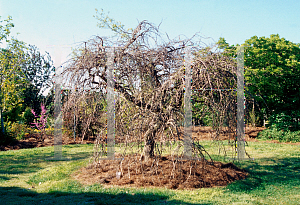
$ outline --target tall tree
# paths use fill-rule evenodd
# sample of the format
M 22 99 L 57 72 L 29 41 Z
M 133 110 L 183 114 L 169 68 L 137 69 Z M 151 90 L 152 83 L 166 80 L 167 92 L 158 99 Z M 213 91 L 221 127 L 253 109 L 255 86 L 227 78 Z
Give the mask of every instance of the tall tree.
M 0 21 L 0 44 L 2 44 L 4 39 L 5 40 L 8 41 L 8 39 L 7 39 L 10 33 L 11 28 L 15 26 L 14 25 L 11 21 L 12 21 L 12 19 L 10 15 L 4 22 L 6 22 L 5 25 L 1 25 L 3 22 L 3 20 Z M 3 137 L 4 135 L 5 130 L 4 127 L 3 116 L 2 111 L 3 107 L 2 102 L 3 97 L 2 92 L 2 75 L 2 70 L 1 68 L 0 84 L 1 82 L 0 91 L 0 109 L 1 127 L 1 133 Z M 5 51 L 1 46 L 1 57 L 0 55 L 1 61 L 5 58 L 4 57 L 3 52 Z M 1 20 L 1 15 L 0 18 Z M 1 67 L 2 69 L 2 66 Z
M 28 45 L 28 51 L 26 52 L 24 65 L 23 63 L 22 68 L 22 70 L 28 82 L 33 85 L 34 85 L 39 91 L 40 96 L 45 90 L 51 87 L 52 87 L 52 78 L 54 74 L 54 70 L 53 62 L 50 55 L 46 51 L 46 54 L 41 54 L 41 53 L 37 47 L 33 45 Z
M 266 116 L 274 115 L 282 113 L 290 115 L 300 115 L 300 100 L 299 96 L 300 86 L 300 45 L 292 42 L 273 34 L 269 37 L 260 37 L 254 36 L 244 42 L 245 50 L 245 71 L 246 89 L 259 104 Z M 234 56 L 236 46 L 231 46 L 226 42 L 224 38 L 220 38 L 218 42 L 220 48 L 225 50 L 228 55 Z
M 20 41 L 13 37 L 10 37 L 10 31 L 13 26 L 12 19 L 10 16 L 5 20 L 0 22 L 1 23 L 5 23 L 5 25 L 0 25 L 0 40 L 1 44 L 5 42 L 5 47 L 1 45 L 0 56 L 0 103 L 1 125 L 1 132 L 3 136 L 5 131 L 4 126 L 4 115 L 8 121 L 17 121 L 20 114 L 27 107 L 31 107 L 38 111 L 39 111 L 41 101 L 43 98 L 42 94 L 45 89 L 51 87 L 51 78 L 54 73 L 54 69 L 52 61 L 49 54 L 42 55 L 36 47 L 31 45 L 27 46 L 23 41 Z
M 4 136 L 5 129 L 4 131 L 3 114 L 5 112 L 7 112 L 22 106 L 22 93 L 24 89 L 23 85 L 26 81 L 23 73 L 21 68 L 21 64 L 24 63 L 24 57 L 26 50 L 25 43 L 14 38 L 9 38 L 10 30 L 13 26 L 11 22 L 11 16 L 6 20 L 6 25 L 1 27 L 1 44 L 4 39 L 6 42 L 6 48 L 1 48 L 0 57 L 0 88 L 1 86 L 0 95 L 0 102 L 1 124 L 1 132 Z
M 22 66 L 22 70 L 25 76 L 27 83 L 23 85 L 25 89 L 24 92 L 24 98 L 23 109 L 29 107 L 33 109 L 38 113 L 40 113 L 40 106 L 41 102 L 45 100 L 44 94 L 45 90 L 50 89 L 53 85 L 52 78 L 54 74 L 55 70 L 54 69 L 53 62 L 49 53 L 42 54 L 36 46 L 32 45 L 28 45 L 28 49 L 25 55 L 25 60 Z M 48 106 L 47 102 L 45 105 Z
M 131 38 L 125 38 L 117 44 L 121 46 L 114 51 L 114 62 L 119 65 L 115 70 L 115 89 L 121 96 L 116 103 L 116 114 L 117 132 L 123 135 L 134 130 L 141 130 L 145 144 L 144 151 L 145 158 L 153 157 L 156 138 L 163 132 L 168 129 L 173 133 L 176 133 L 176 126 L 177 118 L 182 118 L 181 110 L 184 91 L 184 85 L 182 84 L 184 77 L 184 69 L 182 65 L 183 60 L 182 55 L 182 50 L 184 47 L 177 43 L 172 42 L 168 45 L 151 48 L 148 42 L 148 38 L 152 33 L 152 36 L 158 36 L 157 28 L 143 20 L 131 34 Z M 65 72 L 71 76 L 71 79 L 79 88 L 90 87 L 97 77 L 101 82 L 97 82 L 98 88 L 102 88 L 106 89 L 105 85 L 107 81 L 106 73 L 107 69 L 107 62 L 108 49 L 102 44 L 106 42 L 101 38 L 97 38 L 85 44 L 86 46 L 81 55 L 71 61 Z M 81 74 L 88 73 L 89 77 Z

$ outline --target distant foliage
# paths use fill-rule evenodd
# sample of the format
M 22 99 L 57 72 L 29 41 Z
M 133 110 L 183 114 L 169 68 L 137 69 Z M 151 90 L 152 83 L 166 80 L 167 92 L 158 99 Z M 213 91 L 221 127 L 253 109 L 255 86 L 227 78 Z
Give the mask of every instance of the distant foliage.
M 297 118 L 296 111 L 299 115 L 300 100 L 299 96 L 300 88 L 300 43 L 297 44 L 282 38 L 278 35 L 270 35 L 270 37 L 260 37 L 254 36 L 244 42 L 245 54 L 244 58 L 245 62 L 245 82 L 246 100 L 255 100 L 255 115 L 260 117 L 261 124 L 264 119 L 272 120 L 274 125 L 279 126 L 285 130 L 285 127 L 290 128 L 294 126 L 291 120 L 286 121 L 288 115 L 293 118 Z M 224 38 L 220 38 L 218 42 L 219 48 L 224 49 L 228 56 L 235 56 L 236 46 L 230 46 Z M 280 117 L 277 116 L 284 112 L 284 116 Z M 292 124 L 287 125 L 288 121 Z M 284 122 L 285 126 L 281 126 Z M 281 120 L 282 118 L 282 122 L 277 122 Z
M 0 109 L 1 113 L 0 118 L 1 121 L 0 126 L 1 130 L 0 143 L 7 141 L 10 137 L 14 137 L 18 136 L 19 128 L 16 128 L 16 133 L 14 133 L 12 127 L 5 127 L 9 121 L 11 125 L 24 124 L 25 121 L 25 126 L 34 123 L 29 109 L 26 110 L 27 107 L 33 108 L 38 114 L 41 111 L 39 107 L 40 103 L 43 102 L 48 106 L 51 102 L 51 96 L 46 98 L 42 94 L 46 89 L 51 87 L 53 83 L 51 79 L 55 72 L 52 60 L 49 53 L 41 54 L 38 48 L 33 45 L 28 45 L 24 42 L 19 40 L 11 35 L 11 30 L 14 26 L 11 15 L 6 20 L 2 20 L 0 15 L 0 42 L 1 46 L 0 51 Z M 11 133 L 5 133 L 6 130 Z
M 279 130 L 274 127 L 267 129 L 263 131 L 258 134 L 258 139 L 269 140 L 277 140 L 280 142 L 300 142 L 300 131 L 293 131 L 295 132 L 289 131 Z
M 272 116 L 269 119 L 270 123 L 269 126 L 278 130 L 289 131 L 295 131 L 299 130 L 299 126 L 298 119 L 297 117 L 293 117 L 293 116 L 297 116 L 293 113 L 288 114 L 284 112 L 281 113 L 277 114 L 270 115 Z

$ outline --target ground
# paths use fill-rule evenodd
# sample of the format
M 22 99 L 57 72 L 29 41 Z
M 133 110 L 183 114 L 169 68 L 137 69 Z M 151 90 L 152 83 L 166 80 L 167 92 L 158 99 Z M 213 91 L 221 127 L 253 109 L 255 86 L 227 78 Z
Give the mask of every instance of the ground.
M 74 173 L 72 177 L 84 184 L 102 183 L 105 186 L 134 186 L 132 187 L 147 186 L 164 187 L 172 189 L 190 189 L 206 187 L 225 186 L 233 181 L 243 179 L 247 177 L 248 173 L 231 163 L 225 164 L 218 162 L 213 162 L 202 160 L 178 160 L 173 156 L 157 156 L 150 160 L 146 161 L 138 156 L 131 155 L 131 156 L 126 155 L 122 160 L 103 160 L 98 164 L 83 168 Z M 28 148 L 47 146 L 53 146 L 54 142 L 54 138 L 46 138 L 43 142 L 38 139 L 38 135 L 29 135 L 24 139 L 7 146 L 1 146 L 0 149 L 4 150 Z M 196 127 L 193 132 L 193 136 L 198 140 L 211 140 L 213 136 L 209 127 Z M 245 141 L 257 141 L 256 138 L 258 132 L 264 129 L 260 127 L 246 127 Z M 93 143 L 93 139 L 81 141 L 78 137 L 74 143 L 74 138 L 70 138 L 63 136 L 63 144 Z M 220 135 L 221 140 L 227 136 Z M 121 157 L 117 152 L 115 158 Z M 117 176 L 117 172 L 120 172 L 120 177 Z

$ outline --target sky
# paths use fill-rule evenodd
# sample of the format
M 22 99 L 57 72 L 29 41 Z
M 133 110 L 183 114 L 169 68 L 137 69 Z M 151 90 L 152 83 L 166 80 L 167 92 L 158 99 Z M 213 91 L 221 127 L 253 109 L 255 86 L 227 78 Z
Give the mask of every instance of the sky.
M 242 44 L 245 40 L 250 38 L 255 35 L 259 37 L 263 36 L 268 37 L 272 34 L 278 34 L 282 37 L 295 43 L 300 43 L 300 0 L 288 0 L 284 1 L 274 0 L 206 0 L 99 0 L 0 0 L 0 15 L 2 20 L 6 19 L 8 15 L 12 16 L 15 26 L 12 31 L 12 35 L 25 42 L 32 45 L 36 45 L 42 52 L 47 51 L 54 57 L 54 61 L 63 61 L 66 60 L 71 47 L 74 47 L 81 42 L 86 41 L 96 35 L 101 36 L 107 36 L 112 34 L 106 29 L 101 29 L 97 27 L 97 20 L 93 17 L 96 13 L 95 9 L 102 10 L 111 17 L 125 25 L 126 28 L 135 28 L 140 21 L 146 20 L 156 25 L 160 24 L 160 32 L 168 34 L 171 39 L 181 36 L 181 38 L 190 38 L 197 32 L 204 37 L 210 37 L 209 42 L 216 42 L 221 37 L 225 38 L 229 44 Z M 62 57 L 58 60 L 57 53 L 60 53 Z

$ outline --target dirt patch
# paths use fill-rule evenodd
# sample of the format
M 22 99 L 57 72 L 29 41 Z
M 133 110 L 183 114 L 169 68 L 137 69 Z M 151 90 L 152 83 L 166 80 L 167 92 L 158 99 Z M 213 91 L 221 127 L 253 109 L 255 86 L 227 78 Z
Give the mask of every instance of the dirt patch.
M 210 162 L 202 160 L 176 160 L 176 158 L 171 156 L 166 156 L 156 157 L 147 161 L 140 159 L 140 155 L 128 155 L 119 160 L 101 160 L 99 164 L 83 168 L 73 174 L 72 177 L 81 183 L 87 185 L 98 183 L 102 184 L 106 187 L 114 186 L 114 185 L 126 187 L 165 187 L 171 189 L 191 189 L 207 187 L 224 186 L 234 181 L 246 178 L 248 174 L 231 163 L 223 164 L 220 162 Z M 120 177 L 117 176 L 117 172 L 120 172 Z M 122 156 L 116 154 L 117 158 Z
M 296 145 L 300 145 L 300 142 L 293 143 L 291 142 L 280 142 L 277 140 L 260 141 L 256 139 L 259 132 L 260 132 L 266 129 L 265 127 L 248 127 L 248 125 L 245 129 L 245 141 L 252 142 L 259 142 L 272 143 L 285 144 Z M 216 139 L 216 136 L 213 135 L 212 128 L 210 127 L 195 127 L 193 130 L 193 137 L 197 140 L 195 141 L 208 140 Z M 221 133 L 218 137 L 219 140 L 229 140 L 227 139 L 234 140 L 235 138 L 235 134 L 232 132 L 226 132 L 228 131 Z
M 1 145 L 0 147 L 0 151 L 15 150 L 22 149 L 39 147 L 54 146 L 54 137 L 52 136 L 46 136 L 44 141 L 41 140 L 39 134 L 30 134 L 25 136 L 25 139 L 17 141 L 5 146 Z M 82 142 L 82 139 L 77 137 L 74 142 L 74 138 L 68 137 L 64 135 L 63 135 L 62 139 L 62 143 L 63 145 L 72 144 L 89 144 L 94 143 L 94 138 L 91 138 Z
M 202 126 L 204 127 L 198 126 L 200 127 L 194 127 L 193 130 L 193 138 L 194 136 L 197 140 L 210 140 L 218 138 L 220 140 L 229 140 L 227 139 L 234 140 L 235 138 L 235 134 L 234 132 L 230 132 L 224 128 L 223 129 L 218 136 L 215 136 L 213 131 L 211 127 Z M 246 127 L 245 130 L 245 140 L 248 141 L 258 141 L 256 138 L 259 132 L 260 132 L 267 128 L 261 127 Z

